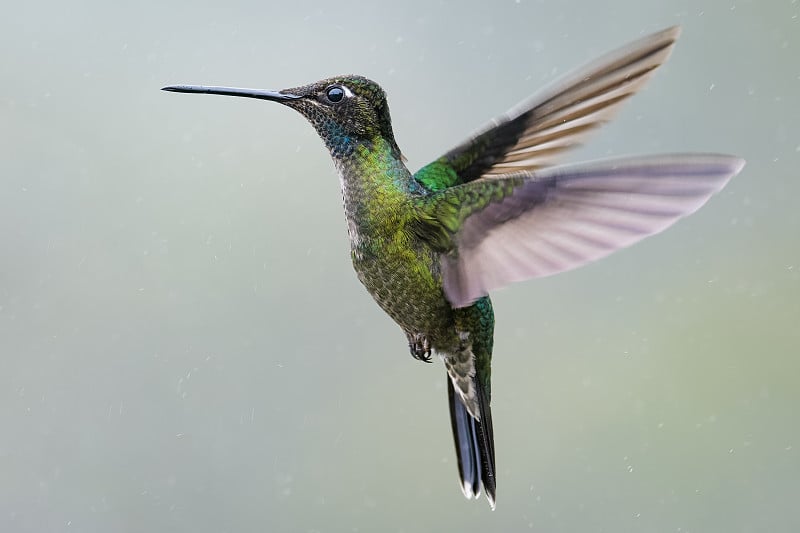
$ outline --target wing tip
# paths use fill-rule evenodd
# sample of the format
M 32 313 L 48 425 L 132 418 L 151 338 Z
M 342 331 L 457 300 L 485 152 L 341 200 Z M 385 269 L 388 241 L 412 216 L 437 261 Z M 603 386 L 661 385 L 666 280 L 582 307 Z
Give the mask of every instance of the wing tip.
M 746 164 L 746 159 L 736 156 L 722 155 L 718 157 L 722 159 L 724 169 L 722 173 L 722 179 L 719 188 L 714 192 L 718 192 L 727 185 L 730 180 L 741 172 Z
M 727 156 L 730 158 L 731 170 L 731 175 L 734 176 L 740 173 L 743 169 L 746 164 L 746 159 L 736 156 Z
M 654 32 L 648 33 L 639 38 L 618 49 L 621 51 L 628 47 L 635 48 L 641 47 L 644 48 L 652 47 L 659 48 L 672 48 L 682 33 L 682 29 L 680 25 L 673 25 Z
M 688 153 L 686 154 L 667 154 L 663 156 L 664 158 L 679 159 L 684 159 L 687 163 L 696 162 L 708 175 L 715 176 L 719 179 L 719 185 L 715 192 L 721 190 L 732 178 L 740 173 L 746 164 L 746 160 L 741 157 L 732 155 L 716 153 Z
M 664 40 L 670 40 L 674 41 L 678 39 L 682 32 L 682 27 L 678 24 L 661 29 L 651 34 L 652 38 L 657 36 Z

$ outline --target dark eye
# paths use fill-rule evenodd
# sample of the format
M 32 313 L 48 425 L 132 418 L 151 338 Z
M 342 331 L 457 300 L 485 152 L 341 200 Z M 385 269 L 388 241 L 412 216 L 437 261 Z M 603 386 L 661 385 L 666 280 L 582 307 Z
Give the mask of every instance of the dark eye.
M 332 86 L 327 89 L 326 94 L 328 100 L 334 103 L 340 102 L 344 97 L 344 91 L 341 87 L 337 86 Z

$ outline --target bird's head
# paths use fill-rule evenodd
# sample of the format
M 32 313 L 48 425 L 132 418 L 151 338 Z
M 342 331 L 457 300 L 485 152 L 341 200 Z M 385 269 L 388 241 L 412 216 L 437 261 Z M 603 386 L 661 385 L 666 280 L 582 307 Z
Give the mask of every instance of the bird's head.
M 213 94 L 246 97 L 274 101 L 297 110 L 313 125 L 334 157 L 345 157 L 351 154 L 359 142 L 370 143 L 382 137 L 400 156 L 392 131 L 390 116 L 385 93 L 377 83 L 361 76 L 346 75 L 325 79 L 308 85 L 276 91 L 210 86 L 179 85 L 164 87 L 163 90 L 176 92 Z

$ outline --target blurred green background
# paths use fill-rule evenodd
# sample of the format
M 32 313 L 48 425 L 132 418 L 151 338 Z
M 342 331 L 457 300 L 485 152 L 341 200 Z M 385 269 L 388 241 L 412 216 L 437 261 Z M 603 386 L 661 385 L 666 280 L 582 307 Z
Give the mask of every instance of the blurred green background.
M 30 2 L 6 6 L 0 28 L 0 229 L 0 532 L 506 531 L 625 532 L 792 532 L 800 530 L 800 359 L 800 22 L 798 1 L 541 1 L 366 3 L 362 2 Z M 320 140 L 300 116 L 275 104 L 240 99 L 167 94 L 158 90 L 165 84 L 193 83 L 282 89 L 340 73 L 356 72 L 380 81 L 389 95 L 398 142 L 415 170 L 554 78 L 639 35 L 678 23 L 685 31 L 670 61 L 622 113 L 570 159 L 666 151 L 719 151 L 744 156 L 748 167 L 702 210 L 663 234 L 581 270 L 508 288 L 493 294 L 497 316 L 493 397 L 499 482 L 497 510 L 463 499 L 458 487 L 441 365 L 422 365 L 409 356 L 402 333 L 372 302 L 351 270 L 337 176 Z

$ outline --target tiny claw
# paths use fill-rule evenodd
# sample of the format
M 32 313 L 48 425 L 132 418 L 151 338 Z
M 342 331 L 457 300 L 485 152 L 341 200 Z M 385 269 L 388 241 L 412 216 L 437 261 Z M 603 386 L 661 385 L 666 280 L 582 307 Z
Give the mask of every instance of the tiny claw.
M 409 342 L 409 347 L 412 357 L 417 360 L 428 363 L 432 363 L 432 351 L 428 339 L 421 334 L 406 334 Z

